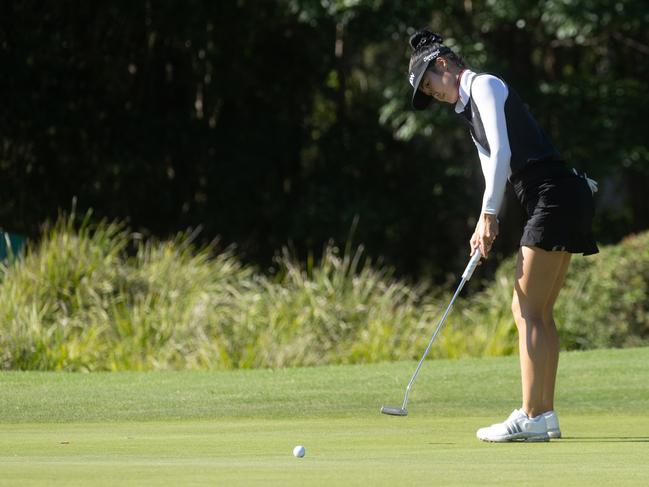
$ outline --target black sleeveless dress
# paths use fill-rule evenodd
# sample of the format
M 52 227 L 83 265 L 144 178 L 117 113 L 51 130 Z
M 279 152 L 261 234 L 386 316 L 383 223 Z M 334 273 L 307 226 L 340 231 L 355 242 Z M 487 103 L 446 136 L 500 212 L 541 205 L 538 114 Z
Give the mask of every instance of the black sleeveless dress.
M 509 181 L 513 186 L 516 196 L 526 212 L 526 219 L 520 245 L 540 248 L 549 251 L 564 251 L 586 255 L 594 254 L 599 251 L 592 232 L 592 220 L 594 216 L 594 204 L 592 192 L 585 176 L 569 167 L 532 116 L 516 92 L 508 86 L 508 95 L 505 105 L 506 124 L 511 152 Z M 470 98 L 462 115 L 469 125 L 472 136 L 486 151 L 490 151 L 480 113 L 470 90 Z M 477 74 L 472 81 L 482 74 Z

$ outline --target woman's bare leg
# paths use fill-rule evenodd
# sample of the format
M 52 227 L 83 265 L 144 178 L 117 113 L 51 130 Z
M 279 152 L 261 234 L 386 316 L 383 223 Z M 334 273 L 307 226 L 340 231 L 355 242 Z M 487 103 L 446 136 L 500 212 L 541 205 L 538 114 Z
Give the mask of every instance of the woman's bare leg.
M 548 338 L 548 358 L 546 364 L 546 368 L 542 404 L 543 411 L 549 411 L 554 409 L 554 396 L 560 348 L 559 338 L 555 322 L 553 316 L 553 308 L 560 291 L 564 283 L 565 277 L 570 264 L 571 254 L 564 252 L 563 261 L 552 290 L 545 307 L 545 313 L 543 320 Z
M 558 340 L 555 327 L 549 326 L 547 305 L 557 299 L 553 292 L 558 281 L 563 281 L 562 270 L 565 266 L 567 252 L 550 252 L 534 247 L 521 247 L 518 254 L 517 271 L 512 308 L 519 335 L 519 351 L 521 371 L 523 409 L 531 418 L 547 411 L 547 395 L 550 388 L 554 390 L 553 377 L 556 373 L 556 363 L 558 359 Z

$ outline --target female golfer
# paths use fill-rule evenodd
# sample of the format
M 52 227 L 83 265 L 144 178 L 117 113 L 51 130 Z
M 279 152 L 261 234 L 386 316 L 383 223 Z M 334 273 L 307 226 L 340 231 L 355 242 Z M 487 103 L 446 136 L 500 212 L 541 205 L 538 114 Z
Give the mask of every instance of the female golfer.
M 471 71 L 444 43 L 440 36 L 424 28 L 410 37 L 410 44 L 413 50 L 410 61 L 409 81 L 413 88 L 412 104 L 415 109 L 422 110 L 428 107 L 433 99 L 454 105 L 456 113 L 467 122 L 480 159 L 485 185 L 480 216 L 470 242 L 472 255 L 478 248 L 486 258 L 499 231 L 498 215 L 508 180 L 527 215 L 519 249 L 512 304 L 512 310 L 518 331 L 522 390 L 522 407 L 513 411 L 505 421 L 477 430 L 477 438 L 486 441 L 547 441 L 561 436 L 558 419 L 553 404 L 559 353 L 559 340 L 553 316 L 553 307 L 561 289 L 572 253 L 593 254 L 599 252 L 591 231 L 594 204 L 592 196 L 597 184 L 568 166 L 512 88 L 496 76 Z

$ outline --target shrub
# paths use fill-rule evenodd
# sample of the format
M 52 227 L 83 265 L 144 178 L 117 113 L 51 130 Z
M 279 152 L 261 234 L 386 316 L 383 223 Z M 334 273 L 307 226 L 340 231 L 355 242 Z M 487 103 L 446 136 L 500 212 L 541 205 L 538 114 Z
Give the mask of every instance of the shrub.
M 45 228 L 40 242 L 28 245 L 24 255 L 0 267 L 0 367 L 7 369 L 74 370 L 125 370 L 278 367 L 332 363 L 355 363 L 419 358 L 451 297 L 450 293 L 422 283 L 410 284 L 395 278 L 392 271 L 364 257 L 362 246 L 342 252 L 330 242 L 316 265 L 311 257 L 304 266 L 285 250 L 277 257 L 278 272 L 270 277 L 242 264 L 231 250 L 218 250 L 216 246 L 195 247 L 192 234 L 183 233 L 167 241 L 144 240 L 119 223 L 102 221 L 93 225 L 89 214 L 78 224 L 72 214 Z M 603 249 L 599 256 L 574 259 L 556 309 L 563 347 L 567 349 L 639 345 L 649 342 L 649 231 Z M 515 257 L 503 261 L 491 283 L 478 293 L 459 299 L 431 353 L 432 358 L 511 354 L 517 351 L 516 333 L 510 310 Z
M 195 250 L 187 233 L 166 242 L 142 241 L 120 224 L 103 221 L 92 225 L 89 213 L 80 224 L 74 225 L 75 216 L 62 217 L 52 226 L 46 229 L 40 242 L 28 246 L 24 256 L 2 266 L 0 288 L 0 336 L 1 364 L 3 368 L 54 370 L 143 370 L 148 369 L 230 367 L 239 345 L 227 334 L 259 287 L 254 282 L 252 270 L 240 264 L 229 250 L 215 255 L 213 246 Z M 132 256 L 125 251 L 131 244 L 136 249 Z
M 649 344 L 649 231 L 628 237 L 617 245 L 603 246 L 599 254 L 587 257 L 573 256 L 566 280 L 555 307 L 555 318 L 559 331 L 562 349 L 571 350 L 610 347 L 625 347 Z M 496 354 L 515 350 L 516 329 L 510 314 L 513 279 L 515 272 L 516 258 L 515 254 L 501 263 L 492 282 L 485 287 L 484 291 L 473 296 L 462 307 L 472 316 L 482 317 L 486 323 L 501 323 L 491 332 L 509 339 L 508 346 L 503 341 L 503 349 L 497 349 Z M 510 323 L 508 332 L 506 325 Z
M 649 342 L 649 231 L 640 234 L 627 237 L 619 244 L 602 248 L 601 253 L 595 256 L 582 259 L 574 259 L 565 287 L 560 297 L 556 315 L 560 324 L 563 346 L 569 349 L 585 349 L 607 347 L 619 347 L 638 346 Z

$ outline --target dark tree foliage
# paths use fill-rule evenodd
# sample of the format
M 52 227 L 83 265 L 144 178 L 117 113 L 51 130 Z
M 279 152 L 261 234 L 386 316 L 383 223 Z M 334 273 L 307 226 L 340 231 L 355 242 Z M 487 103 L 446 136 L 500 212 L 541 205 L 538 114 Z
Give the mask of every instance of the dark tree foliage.
M 35 236 L 42 222 L 69 208 L 74 197 L 81 208 L 93 208 L 97 217 L 127 219 L 133 228 L 161 236 L 201 225 L 204 240 L 220 237 L 223 244 L 237 243 L 239 255 L 266 268 L 282 245 L 291 245 L 300 256 L 318 251 L 329 238 L 344 244 L 356 219 L 354 243 L 364 243 L 370 256 L 383 258 L 401 274 L 441 280 L 464 264 L 483 189 L 477 156 L 465 128 L 446 105 L 420 115 L 408 110 L 407 37 L 416 28 L 429 24 L 475 69 L 500 74 L 519 92 L 568 160 L 599 180 L 597 238 L 607 243 L 649 226 L 649 150 L 646 141 L 649 63 L 649 7 L 644 1 L 571 0 L 483 1 L 280 0 L 116 2 L 41 2 L 18 0 L 3 3 L 0 19 L 0 105 L 0 226 L 9 231 Z M 496 254 L 508 254 L 518 246 L 520 212 L 509 195 Z

